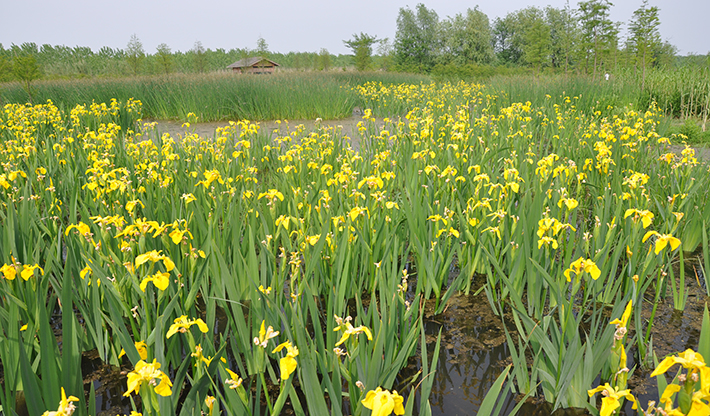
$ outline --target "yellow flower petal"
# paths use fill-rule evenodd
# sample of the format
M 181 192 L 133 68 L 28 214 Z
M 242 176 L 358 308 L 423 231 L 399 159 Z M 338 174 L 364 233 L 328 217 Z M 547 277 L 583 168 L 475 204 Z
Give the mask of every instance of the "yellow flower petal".
M 650 375 L 650 377 L 654 377 L 667 372 L 669 368 L 676 364 L 674 357 L 666 357 L 656 368 Z
M 287 380 L 290 376 L 295 370 L 297 366 L 297 361 L 292 356 L 288 355 L 280 359 L 280 368 L 281 376 L 282 380 Z
M 163 262 L 167 272 L 168 271 L 169 272 L 175 268 L 175 264 L 174 263 L 169 257 L 165 256 L 162 258 Z
M 193 322 L 198 325 L 199 330 L 204 333 L 210 332 L 209 331 L 209 329 L 205 322 L 200 318 L 198 318 Z
M 164 396 L 168 396 L 172 395 L 172 389 L 171 391 L 172 383 L 167 376 L 168 375 L 164 375 L 161 377 L 161 381 L 159 385 L 155 387 L 155 392 L 159 395 Z
M 162 291 L 166 290 L 169 284 L 169 278 L 170 274 L 168 273 L 157 272 L 153 277 L 153 282 L 156 287 Z

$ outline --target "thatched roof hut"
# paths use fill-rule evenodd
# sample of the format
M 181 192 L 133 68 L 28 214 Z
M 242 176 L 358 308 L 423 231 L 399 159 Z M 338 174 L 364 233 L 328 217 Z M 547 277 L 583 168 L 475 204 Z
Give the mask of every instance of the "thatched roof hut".
M 266 58 L 260 57 L 251 57 L 242 59 L 226 67 L 234 72 L 239 73 L 266 74 L 270 74 L 274 72 L 275 68 L 280 65 Z

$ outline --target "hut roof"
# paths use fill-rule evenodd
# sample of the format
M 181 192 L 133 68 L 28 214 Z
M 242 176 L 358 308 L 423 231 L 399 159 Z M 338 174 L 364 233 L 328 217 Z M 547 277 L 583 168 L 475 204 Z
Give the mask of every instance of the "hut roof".
M 275 66 L 279 66 L 280 65 L 266 58 L 260 57 L 251 57 L 247 58 L 244 58 L 226 67 L 231 69 L 234 68 L 245 68 L 257 66 L 261 63 L 265 61 Z

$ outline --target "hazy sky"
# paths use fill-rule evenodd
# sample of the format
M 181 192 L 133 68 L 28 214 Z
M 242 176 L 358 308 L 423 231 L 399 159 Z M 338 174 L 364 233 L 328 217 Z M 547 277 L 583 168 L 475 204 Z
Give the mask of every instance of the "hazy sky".
M 271 51 L 279 52 L 300 51 L 317 51 L 325 47 L 332 53 L 350 53 L 342 43 L 356 33 L 364 32 L 382 38 L 395 38 L 397 13 L 401 7 L 414 8 L 419 1 L 397 0 L 202 0 L 127 0 L 115 1 L 93 0 L 1 0 L 3 13 L 0 19 L 0 42 L 4 47 L 25 42 L 72 46 L 87 46 L 96 51 L 103 46 L 124 49 L 133 33 L 137 34 L 147 52 L 154 54 L 157 44 L 166 43 L 172 50 L 188 51 L 199 39 L 205 48 L 255 48 L 259 35 L 266 40 Z M 649 0 L 650 5 L 660 7 L 661 36 L 679 48 L 681 54 L 695 53 L 704 54 L 710 52 L 710 0 Z M 483 0 L 478 2 L 479 7 L 491 20 L 530 5 L 564 7 L 565 0 Z M 423 1 L 429 9 L 434 9 L 442 20 L 475 6 L 475 2 L 456 0 Z M 622 34 L 633 13 L 641 4 L 641 0 L 612 0 L 611 19 L 625 23 Z M 570 0 L 570 6 L 575 9 L 578 1 Z

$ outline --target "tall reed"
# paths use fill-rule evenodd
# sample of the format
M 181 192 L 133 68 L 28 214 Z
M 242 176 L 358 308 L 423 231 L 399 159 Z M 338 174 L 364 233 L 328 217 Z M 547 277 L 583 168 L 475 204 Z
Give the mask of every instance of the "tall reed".
M 68 111 L 76 105 L 107 102 L 113 99 L 124 101 L 132 98 L 142 102 L 144 117 L 155 119 L 170 119 L 187 120 L 187 113 L 195 113 L 201 121 L 228 120 L 323 119 L 337 119 L 351 117 L 354 107 L 362 105 L 351 91 L 351 87 L 369 81 L 379 81 L 389 83 L 419 82 L 428 79 L 424 76 L 403 74 L 372 72 L 368 73 L 334 72 L 284 72 L 268 75 L 234 74 L 227 72 L 214 72 L 206 74 L 174 74 L 167 76 L 149 76 L 130 78 L 45 81 L 36 82 L 32 88 L 34 101 L 40 103 L 50 100 L 62 110 Z M 25 103 L 29 97 L 18 83 L 8 83 L 0 91 L 0 101 L 6 103 Z

